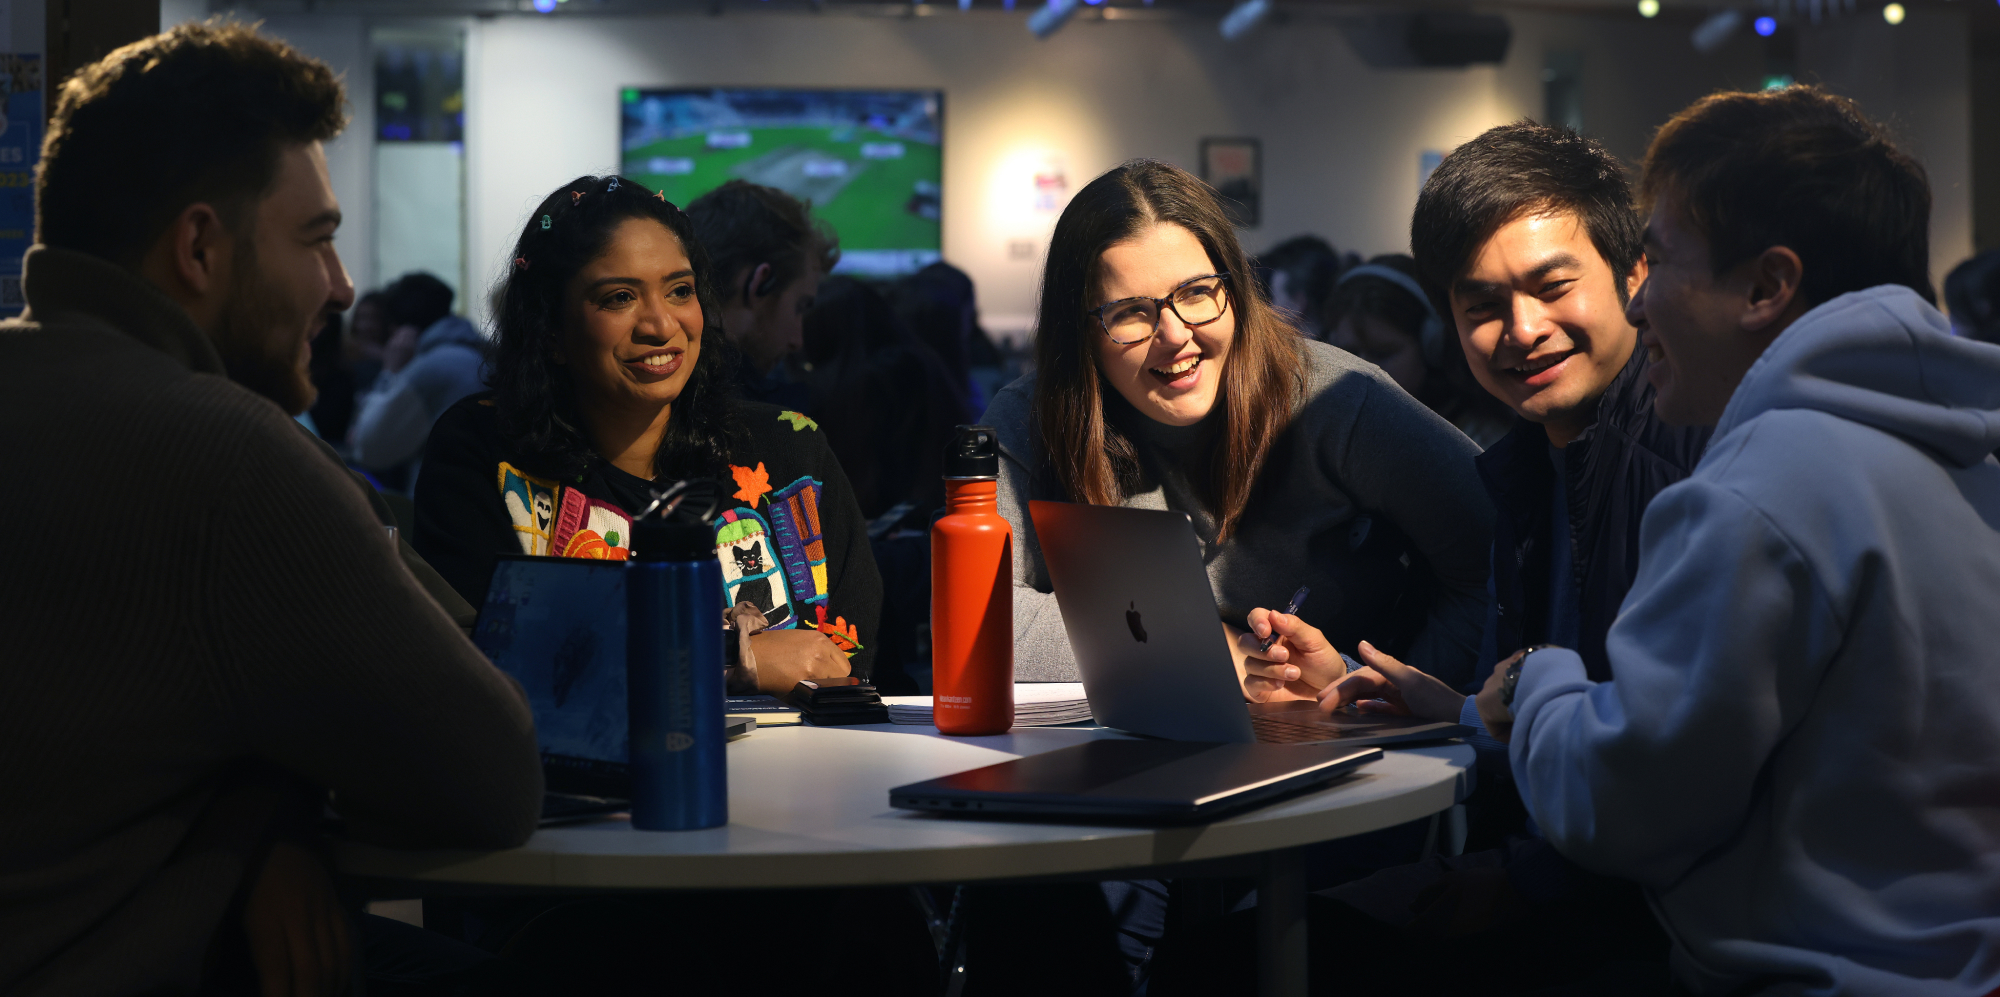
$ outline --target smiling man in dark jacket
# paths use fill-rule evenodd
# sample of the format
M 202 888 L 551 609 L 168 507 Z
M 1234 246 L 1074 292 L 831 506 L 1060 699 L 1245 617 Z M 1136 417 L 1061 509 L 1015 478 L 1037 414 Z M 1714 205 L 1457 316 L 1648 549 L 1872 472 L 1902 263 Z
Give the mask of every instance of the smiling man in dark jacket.
M 500 848 L 524 842 L 538 820 L 543 786 L 530 713 L 518 688 L 482 657 L 400 554 L 352 476 L 289 417 L 311 404 L 307 338 L 354 295 L 332 241 L 340 220 L 321 145 L 342 126 L 343 89 L 330 69 L 242 26 L 188 25 L 115 51 L 63 83 L 37 179 L 38 244 L 24 258 L 25 315 L 0 325 L 0 437 L 19 476 L 0 508 L 16 524 L 0 577 L 0 895 L 0 991 L 15 994 L 343 993 L 353 965 L 348 923 L 312 850 L 329 799 L 354 837 L 390 846 Z M 147 182 L 131 184 L 130 163 L 148 162 Z
M 1636 330 L 1625 316 L 1626 304 L 1647 278 L 1640 223 L 1622 167 L 1603 147 L 1568 130 L 1523 122 L 1491 129 L 1448 155 L 1426 183 L 1413 216 L 1411 244 L 1423 282 L 1441 313 L 1451 315 L 1474 377 L 1518 415 L 1510 433 L 1474 460 L 1496 509 L 1492 593 L 1473 691 L 1499 658 L 1540 642 L 1577 648 L 1592 675 L 1609 677 L 1604 638 L 1638 570 L 1639 524 L 1655 494 L 1690 475 L 1708 440 L 1708 429 L 1671 427 L 1657 417 Z M 1665 944 L 1633 885 L 1584 872 L 1562 857 L 1529 826 L 1500 744 L 1481 736 L 1481 790 L 1471 799 L 1473 852 L 1386 870 L 1328 893 L 1367 918 L 1349 931 L 1402 929 L 1393 940 L 1442 939 L 1405 983 L 1446 987 L 1544 986 L 1574 981 L 1619 960 L 1663 962 Z M 1377 672 L 1404 678 L 1404 666 L 1364 645 L 1359 658 L 1371 667 L 1341 683 L 1330 704 L 1395 692 Z M 1449 713 L 1476 725 L 1476 702 L 1445 690 Z M 1353 922 L 1354 912 L 1337 908 L 1329 923 Z M 1495 971 L 1491 951 L 1511 952 Z M 1411 963 L 1389 959 L 1404 974 Z
M 1511 431 L 1476 461 L 1497 509 L 1492 603 L 1478 675 L 1518 648 L 1551 641 L 1579 649 L 1594 678 L 1608 675 L 1603 638 L 1636 574 L 1638 524 L 1654 493 L 1689 475 L 1707 442 L 1708 429 L 1671 427 L 1656 417 L 1635 330 L 1624 317 L 1624 304 L 1646 278 L 1640 225 L 1620 163 L 1598 144 L 1569 131 L 1525 122 L 1493 128 L 1448 155 L 1426 183 L 1412 221 L 1412 246 L 1422 277 L 1441 311 L 1452 316 L 1475 378 L 1520 417 Z

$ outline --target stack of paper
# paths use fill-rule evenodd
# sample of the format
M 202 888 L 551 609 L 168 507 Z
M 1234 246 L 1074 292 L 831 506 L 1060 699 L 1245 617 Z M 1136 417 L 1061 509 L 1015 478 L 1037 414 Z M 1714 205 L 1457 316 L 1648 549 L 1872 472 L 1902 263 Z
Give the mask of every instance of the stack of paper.
M 1015 726 L 1050 726 L 1092 720 L 1092 714 L 1081 683 L 1038 683 L 1017 683 L 1014 688 L 1015 716 Z M 932 696 L 889 696 L 882 699 L 888 707 L 892 724 L 934 725 Z

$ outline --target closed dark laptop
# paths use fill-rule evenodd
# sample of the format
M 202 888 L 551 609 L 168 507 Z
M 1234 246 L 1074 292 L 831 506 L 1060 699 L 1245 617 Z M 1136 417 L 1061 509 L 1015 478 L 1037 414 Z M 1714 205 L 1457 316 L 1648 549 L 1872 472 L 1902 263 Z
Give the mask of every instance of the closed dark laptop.
M 1184 512 L 1037 501 L 1029 503 L 1036 533 L 1094 716 L 1103 725 L 1151 737 L 1208 742 L 1336 743 L 1345 747 L 1445 739 L 1471 732 L 1465 725 L 1378 714 L 1321 715 L 1313 702 L 1245 705 L 1196 535 Z
M 1152 740 L 1099 739 L 1065 748 L 891 789 L 890 803 L 896 808 L 966 815 L 1088 818 L 1153 823 L 1207 820 L 1297 792 L 1321 786 L 1381 757 L 1381 749 L 1328 745 L 1217 744 Z

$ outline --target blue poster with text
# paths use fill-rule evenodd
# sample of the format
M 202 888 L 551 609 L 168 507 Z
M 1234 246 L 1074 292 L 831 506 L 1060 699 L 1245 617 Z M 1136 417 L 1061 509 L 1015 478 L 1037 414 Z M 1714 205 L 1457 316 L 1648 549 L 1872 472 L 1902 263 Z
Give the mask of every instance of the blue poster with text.
M 0 54 L 0 93 L 4 93 L 4 106 L 0 106 L 0 316 L 17 316 L 25 306 L 21 288 L 22 258 L 31 244 L 34 230 L 34 176 L 43 136 L 43 94 L 42 61 L 40 54 Z

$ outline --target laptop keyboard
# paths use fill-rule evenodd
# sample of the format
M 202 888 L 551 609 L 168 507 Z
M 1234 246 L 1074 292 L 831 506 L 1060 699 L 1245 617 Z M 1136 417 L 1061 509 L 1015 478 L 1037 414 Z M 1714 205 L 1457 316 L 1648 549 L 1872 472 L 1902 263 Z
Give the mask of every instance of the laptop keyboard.
M 1275 717 L 1253 715 L 1251 719 L 1256 737 L 1262 743 L 1307 743 L 1333 741 L 1341 738 L 1345 732 L 1335 727 L 1302 724 L 1285 721 Z

